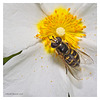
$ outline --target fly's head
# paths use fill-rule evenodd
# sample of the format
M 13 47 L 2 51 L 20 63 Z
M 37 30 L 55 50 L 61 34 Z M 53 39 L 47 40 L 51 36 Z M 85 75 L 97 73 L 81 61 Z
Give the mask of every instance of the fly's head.
M 52 48 L 56 48 L 62 41 L 63 40 L 59 37 L 54 38 L 54 35 L 53 37 L 52 35 L 53 39 L 49 39 L 51 40 L 51 46 Z

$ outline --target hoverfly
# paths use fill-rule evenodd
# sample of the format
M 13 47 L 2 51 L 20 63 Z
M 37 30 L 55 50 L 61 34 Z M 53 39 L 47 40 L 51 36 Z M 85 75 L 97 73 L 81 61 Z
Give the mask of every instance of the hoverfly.
M 66 69 L 70 72 L 73 77 L 79 80 L 81 79 L 81 75 L 78 73 L 82 73 L 81 70 L 82 72 L 82 67 L 80 67 L 80 65 L 83 61 L 83 64 L 92 64 L 93 63 L 93 59 L 88 55 L 84 52 L 78 49 L 74 49 L 70 48 L 69 44 L 68 43 L 64 43 L 60 37 L 53 38 L 55 37 L 53 36 L 52 35 L 53 39 L 49 39 L 51 40 L 51 47 L 54 48 L 55 48 L 56 52 L 60 57 L 61 58 L 63 59 Z

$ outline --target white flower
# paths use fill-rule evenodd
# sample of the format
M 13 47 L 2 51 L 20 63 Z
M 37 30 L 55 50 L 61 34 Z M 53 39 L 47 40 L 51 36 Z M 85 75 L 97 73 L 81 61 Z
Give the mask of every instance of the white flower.
M 4 4 L 4 57 L 6 57 L 23 50 L 21 54 L 14 57 L 10 60 L 4 65 L 4 96 L 39 96 L 48 96 L 55 97 L 62 96 L 67 97 L 68 93 L 72 96 L 96 96 L 96 90 L 97 92 L 96 85 L 96 55 L 96 33 L 96 28 L 97 20 L 96 22 L 97 16 L 97 11 L 96 13 L 97 8 L 96 4 L 68 4 L 64 3 L 66 4 L 42 4 L 42 8 L 47 14 L 51 13 L 54 9 L 60 5 L 64 6 L 66 8 L 71 8 L 71 13 L 76 15 L 84 20 L 84 22 L 87 27 L 85 30 L 87 37 L 80 42 L 80 47 L 84 48 L 88 54 L 90 54 L 94 61 L 94 64 L 90 66 L 90 67 L 94 66 L 94 70 L 95 74 L 93 74 L 93 76 L 86 80 L 81 81 L 81 85 L 83 86 L 80 86 L 80 82 L 75 82 L 75 78 L 71 81 L 66 73 L 66 69 L 65 68 L 62 64 L 60 60 L 53 57 L 51 56 L 53 55 L 47 54 L 44 50 L 44 48 L 42 43 L 33 37 L 38 33 L 36 26 L 37 22 L 43 18 L 45 17 L 45 15 L 41 10 L 37 4 Z

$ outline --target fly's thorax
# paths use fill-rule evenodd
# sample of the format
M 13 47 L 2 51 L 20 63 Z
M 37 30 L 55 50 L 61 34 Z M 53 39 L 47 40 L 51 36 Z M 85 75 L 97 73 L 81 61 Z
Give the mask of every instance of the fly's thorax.
M 62 41 L 56 49 L 60 51 L 59 52 L 64 54 L 68 52 L 69 50 L 68 45 L 63 42 Z

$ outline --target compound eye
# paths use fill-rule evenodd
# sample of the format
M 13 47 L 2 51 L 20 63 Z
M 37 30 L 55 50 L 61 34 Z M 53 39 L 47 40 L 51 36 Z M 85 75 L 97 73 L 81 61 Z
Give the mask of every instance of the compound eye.
M 56 43 L 51 43 L 51 47 L 54 48 L 55 48 L 59 45 Z
M 57 43 L 59 43 L 63 40 L 59 37 L 56 37 L 57 41 Z

